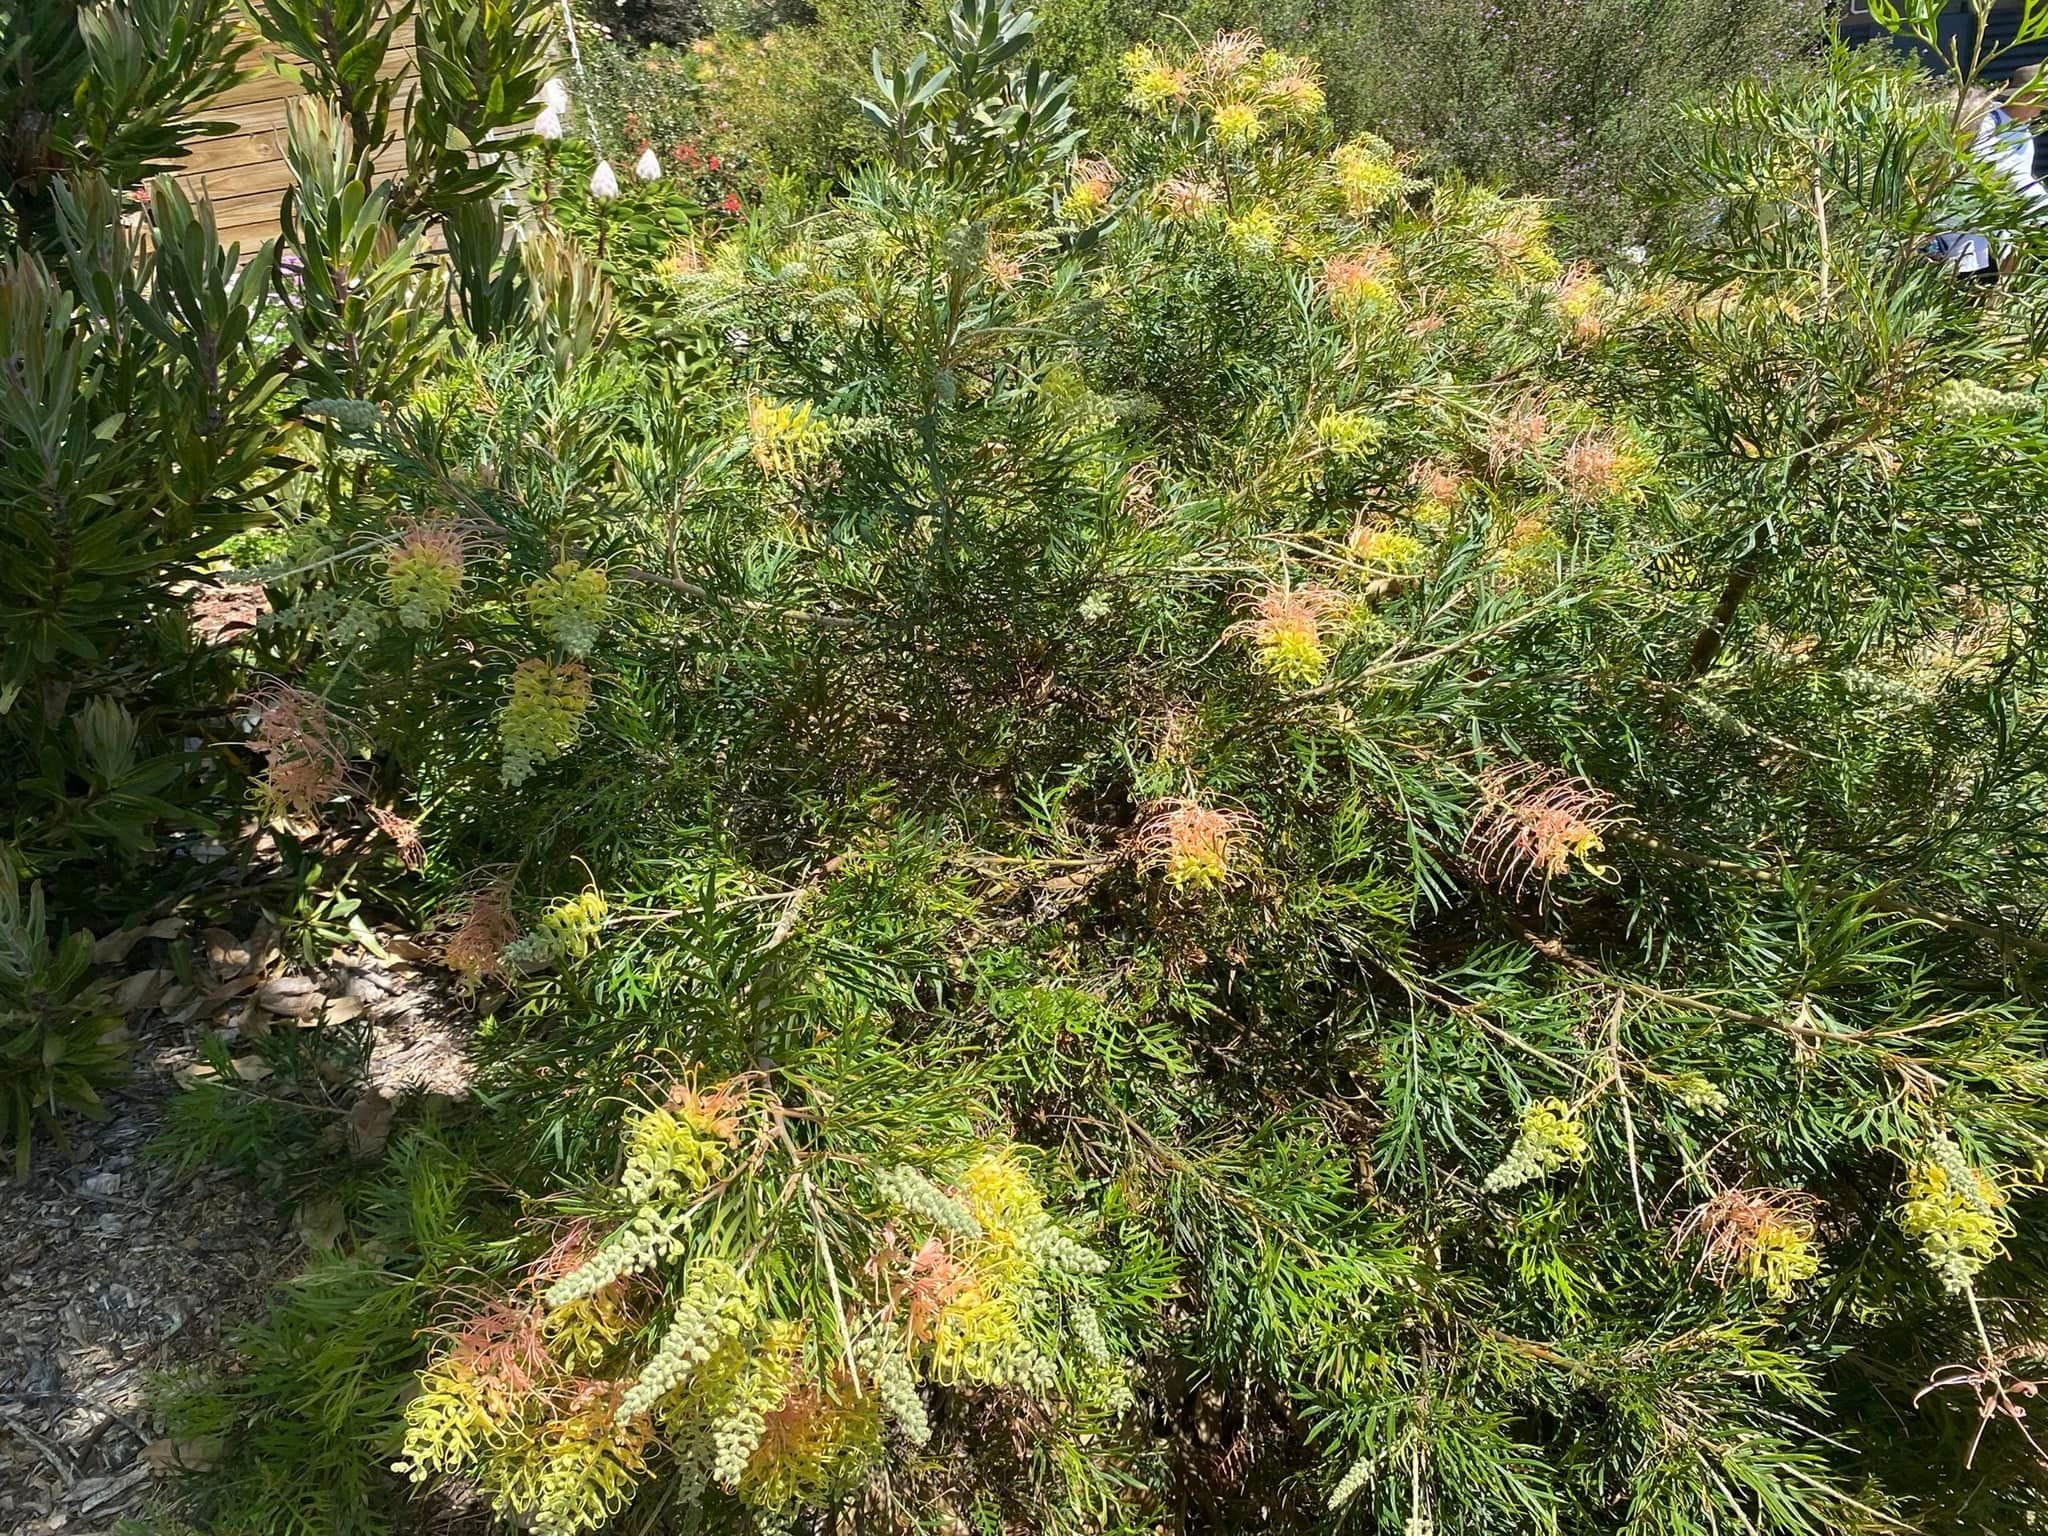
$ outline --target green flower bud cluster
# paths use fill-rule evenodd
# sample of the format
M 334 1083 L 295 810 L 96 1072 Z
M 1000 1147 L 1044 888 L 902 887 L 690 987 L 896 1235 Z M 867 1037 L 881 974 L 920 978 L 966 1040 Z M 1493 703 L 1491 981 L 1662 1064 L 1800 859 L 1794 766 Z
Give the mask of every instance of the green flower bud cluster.
M 1935 393 L 1934 402 L 1938 410 L 1949 416 L 1974 417 L 2014 414 L 2039 407 L 2040 397 L 2028 393 L 1997 390 L 1972 380 L 1954 379 L 1941 384 Z
M 1375 1459 L 1373 1453 L 1367 1453 L 1353 1462 L 1332 1490 L 1328 1502 L 1328 1508 L 1334 1510 L 1345 1504 L 1361 1490 L 1369 1478 Z
M 554 1309 L 588 1298 L 624 1276 L 648 1271 L 675 1254 L 681 1247 L 682 1216 L 644 1205 L 605 1242 L 587 1261 L 555 1283 L 543 1296 L 547 1307 Z
M 1838 681 L 1845 689 L 1894 706 L 1913 708 L 1927 703 L 1931 695 L 1925 687 L 1866 668 L 1844 667 L 1838 673 Z
M 970 1238 L 979 1237 L 982 1230 L 979 1222 L 961 1201 L 944 1193 L 925 1174 L 906 1164 L 878 1171 L 874 1176 L 875 1188 L 886 1202 L 907 1213 L 925 1220 L 940 1231 Z
M 1483 1188 L 1487 1193 L 1499 1193 L 1534 1181 L 1565 1166 L 1583 1164 L 1591 1148 L 1582 1124 L 1560 1099 L 1551 1098 L 1533 1102 L 1523 1111 L 1519 1136 L 1505 1159 L 1484 1179 Z
M 533 581 L 526 589 L 527 608 L 537 624 L 568 656 L 585 657 L 596 642 L 608 609 L 608 579 L 604 569 L 584 566 L 577 561 L 565 560 L 556 564 L 548 574 Z
M 1068 1303 L 1068 1314 L 1073 1336 L 1083 1355 L 1091 1364 L 1100 1367 L 1111 1365 L 1114 1361 L 1097 1311 L 1089 1302 L 1072 1298 Z
M 337 646 L 367 645 L 379 639 L 385 631 L 387 621 L 383 610 L 368 601 L 355 601 L 341 604 L 326 623 L 328 639 Z
M 780 1352 L 755 1353 L 748 1360 L 727 1401 L 710 1424 L 712 1454 L 711 1477 L 728 1490 L 735 1488 L 766 1434 L 766 1413 L 783 1402 L 789 1385 L 788 1357 Z
M 514 975 L 529 974 L 542 970 L 553 964 L 562 957 L 553 937 L 542 930 L 520 935 L 505 945 L 500 956 L 500 963 L 504 970 Z
M 1023 1345 L 1015 1352 L 1010 1360 L 1007 1381 L 997 1381 L 997 1385 L 1013 1385 L 1029 1393 L 1044 1396 L 1054 1393 L 1058 1386 L 1058 1367 L 1052 1357 L 1028 1345 Z
M 1097 1275 L 1108 1269 L 1108 1260 L 1060 1230 L 1050 1217 L 1041 1214 L 1018 1233 L 1018 1245 L 1033 1257 L 1040 1267 L 1054 1277 L 1071 1280 Z
M 758 1301 L 739 1272 L 723 1260 L 703 1259 L 692 1264 L 690 1283 L 678 1302 L 667 1330 L 636 1381 L 624 1392 L 616 1412 L 622 1424 L 647 1413 L 659 1400 L 685 1381 L 725 1341 L 757 1321 Z
M 1667 1085 L 1671 1094 L 1682 1107 L 1693 1113 L 1717 1115 L 1725 1114 L 1730 1107 L 1730 1102 L 1725 1092 L 1703 1074 L 1692 1071 L 1684 1071 L 1673 1076 Z
M 913 1368 L 905 1355 L 883 1338 L 870 1337 L 862 1352 L 876 1395 L 910 1444 L 921 1447 L 929 1442 L 931 1431 L 928 1414 L 919 1390 Z
M 375 429 L 380 423 L 380 412 L 375 402 L 367 400 L 323 397 L 306 400 L 300 410 L 308 418 L 329 420 L 344 431 L 366 433 Z
M 556 666 L 536 658 L 520 663 L 512 679 L 510 695 L 500 715 L 499 728 L 504 754 L 500 777 L 508 787 L 523 783 L 540 763 L 558 760 L 575 741 L 592 698 L 587 671 L 574 662 Z

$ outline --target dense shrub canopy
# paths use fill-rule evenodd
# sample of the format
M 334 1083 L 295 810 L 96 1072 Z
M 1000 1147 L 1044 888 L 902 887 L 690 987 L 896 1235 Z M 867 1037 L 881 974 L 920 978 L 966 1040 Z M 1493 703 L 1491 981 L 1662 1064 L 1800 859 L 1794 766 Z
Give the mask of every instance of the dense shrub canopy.
M 191 1505 L 209 1529 L 401 1529 L 429 1498 L 542 1531 L 771 1528 L 839 1516 L 876 1530 L 1784 1533 L 2016 1529 L 2042 1474 L 2019 1417 L 2041 1350 L 2043 755 L 2036 661 L 2045 232 L 1958 148 L 1953 93 L 1854 55 L 1708 105 L 1662 189 L 1680 238 L 1645 271 L 1562 264 L 1544 204 L 1445 180 L 1381 139 L 1336 132 L 1314 64 L 1238 31 L 1127 55 L 1115 128 L 1087 138 L 1069 85 L 1035 61 L 1031 19 L 989 0 L 878 65 L 863 104 L 877 152 L 826 199 L 779 193 L 725 232 L 654 238 L 658 189 L 585 197 L 557 149 L 535 151 L 538 212 L 517 242 L 459 154 L 379 184 L 343 114 L 297 120 L 288 264 L 169 266 L 205 221 L 159 191 L 155 262 L 120 236 L 111 195 L 65 201 L 54 266 L 25 252 L 3 273 L 9 357 L 125 336 L 105 294 L 172 312 L 129 342 L 148 366 L 268 284 L 285 340 L 246 348 L 249 462 L 207 493 L 234 513 L 198 552 L 167 544 L 151 580 L 188 566 L 269 610 L 235 641 L 252 808 L 302 893 L 370 891 L 406 914 L 476 1005 L 472 1101 L 406 1104 L 384 1159 L 340 1173 L 289 1093 L 204 1085 L 179 1102 L 177 1145 L 274 1169 L 331 1202 L 343 1235 L 244 1340 L 245 1367 L 174 1398 L 177 1432 L 225 1438 Z M 70 371 L 9 395 L 1 467 L 34 488 Z M 2008 230 L 2014 270 L 1993 293 L 1959 283 L 1921 250 L 1949 229 Z M 187 431 L 183 393 L 134 383 L 131 431 Z M 539 72 L 512 11 L 484 54 L 529 91 Z M 9 842 L 28 875 L 62 872 L 61 817 Z M 69 1029 L 99 1006 L 38 930 Z M 55 752 L 64 700 L 8 750 Z M 138 504 L 158 482 L 90 460 Z
M 1183 50 L 1190 38 L 1247 29 L 1312 58 L 1323 68 L 1330 119 L 1340 133 L 1374 132 L 1412 151 L 1429 175 L 1458 175 L 1554 200 L 1569 216 L 1556 234 L 1565 249 L 1605 261 L 1647 236 L 1657 210 L 1642 194 L 1653 170 L 1687 141 L 1686 106 L 1746 79 L 1774 79 L 1804 66 L 1821 46 L 1825 21 L 1820 7 L 1744 0 L 1695 0 L 1644 6 L 1631 0 L 1428 0 L 1418 3 L 1209 0 L 1169 12 L 1120 0 L 1048 0 L 1036 6 L 1036 56 L 1074 81 L 1077 101 L 1106 152 L 1122 148 L 1126 53 L 1137 45 Z M 609 153 L 629 152 L 642 140 L 716 155 L 750 181 L 780 173 L 836 182 L 870 152 L 851 102 L 868 84 L 872 51 L 894 52 L 904 33 L 942 21 L 936 0 L 821 0 L 814 6 L 728 5 L 709 8 L 685 50 L 672 30 L 635 23 L 659 7 L 593 5 L 586 29 L 600 139 Z M 649 53 L 604 41 L 618 27 L 674 45 Z

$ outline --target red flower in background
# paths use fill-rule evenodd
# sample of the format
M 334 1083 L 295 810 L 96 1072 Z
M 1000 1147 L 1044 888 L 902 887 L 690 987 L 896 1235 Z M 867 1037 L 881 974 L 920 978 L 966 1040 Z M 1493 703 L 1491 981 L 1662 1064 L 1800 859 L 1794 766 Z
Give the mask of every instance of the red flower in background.
M 737 214 L 741 212 L 742 204 L 736 194 L 728 193 L 720 205 L 721 209 L 728 214 Z

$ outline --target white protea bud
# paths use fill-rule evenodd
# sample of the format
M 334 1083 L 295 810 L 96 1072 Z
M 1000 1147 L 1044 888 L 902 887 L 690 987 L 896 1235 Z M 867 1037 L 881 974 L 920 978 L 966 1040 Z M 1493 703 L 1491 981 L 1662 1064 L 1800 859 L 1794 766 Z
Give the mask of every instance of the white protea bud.
M 545 106 L 536 116 L 533 126 L 533 130 L 537 137 L 544 141 L 551 142 L 560 141 L 564 136 L 564 126 L 560 113 L 553 106 Z
M 546 110 L 559 116 L 568 111 L 570 103 L 569 93 L 564 82 L 558 76 L 549 78 L 541 88 L 539 99 Z
M 589 182 L 589 194 L 593 200 L 600 202 L 615 200 L 620 194 L 620 186 L 615 173 L 608 160 L 600 159 Z
M 634 167 L 634 176 L 642 182 L 654 182 L 661 178 L 661 167 L 658 159 L 651 147 L 643 147 Z

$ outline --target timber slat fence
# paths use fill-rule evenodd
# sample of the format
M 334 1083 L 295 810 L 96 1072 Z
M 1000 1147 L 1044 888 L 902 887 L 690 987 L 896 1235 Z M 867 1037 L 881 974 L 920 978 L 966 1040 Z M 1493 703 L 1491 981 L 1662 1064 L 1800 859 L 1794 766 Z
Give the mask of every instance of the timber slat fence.
M 223 93 L 195 117 L 235 124 L 232 135 L 195 141 L 174 177 L 189 195 L 211 198 L 222 243 L 252 247 L 278 234 L 281 198 L 290 180 L 284 156 L 286 114 L 290 102 L 305 94 L 301 85 L 275 71 L 277 51 L 259 43 L 248 60 L 253 76 Z M 383 72 L 386 76 L 410 74 L 414 50 L 413 25 L 409 20 L 395 31 Z M 378 171 L 394 172 L 404 165 L 404 143 L 396 140 L 373 160 Z

